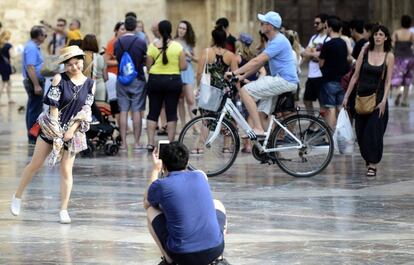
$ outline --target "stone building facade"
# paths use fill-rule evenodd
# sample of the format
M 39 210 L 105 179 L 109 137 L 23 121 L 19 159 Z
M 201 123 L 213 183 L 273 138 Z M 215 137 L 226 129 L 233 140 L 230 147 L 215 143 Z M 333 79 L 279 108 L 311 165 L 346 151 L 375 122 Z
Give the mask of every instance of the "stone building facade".
M 77 18 L 81 20 L 83 33 L 95 33 L 102 48 L 111 37 L 114 24 L 124 19 L 124 14 L 128 11 L 135 11 L 144 22 L 147 32 L 154 21 L 169 18 L 175 28 L 181 19 L 189 20 L 195 29 L 198 41 L 198 47 L 205 47 L 209 44 L 211 31 L 217 18 L 225 16 L 230 20 L 230 31 L 236 36 L 238 32 L 245 31 L 257 37 L 258 25 L 256 17 L 256 13 L 271 10 L 279 12 L 289 27 L 298 31 L 304 46 L 312 32 L 312 23 L 314 15 L 321 12 L 338 15 L 345 20 L 349 20 L 353 18 L 361 18 L 371 21 L 381 21 L 393 30 L 399 26 L 399 17 L 404 14 L 414 15 L 414 6 L 411 0 L 369 0 L 365 1 L 355 0 L 222 0 L 94 0 L 38 0 L 34 1 L 20 0 L 0 0 L 0 20 L 4 27 L 12 31 L 12 43 L 16 46 L 23 45 L 28 39 L 31 26 L 37 24 L 42 20 L 55 24 L 58 17 L 63 17 L 67 19 Z

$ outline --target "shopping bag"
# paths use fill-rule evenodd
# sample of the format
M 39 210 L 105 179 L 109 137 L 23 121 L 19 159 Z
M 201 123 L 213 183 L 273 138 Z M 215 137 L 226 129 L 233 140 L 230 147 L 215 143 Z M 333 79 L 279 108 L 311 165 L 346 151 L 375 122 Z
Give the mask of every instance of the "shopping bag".
M 336 128 L 333 136 L 334 140 L 335 149 L 339 151 L 340 154 L 352 154 L 354 150 L 354 146 L 355 138 L 352 126 L 346 109 L 342 108 L 338 116 Z

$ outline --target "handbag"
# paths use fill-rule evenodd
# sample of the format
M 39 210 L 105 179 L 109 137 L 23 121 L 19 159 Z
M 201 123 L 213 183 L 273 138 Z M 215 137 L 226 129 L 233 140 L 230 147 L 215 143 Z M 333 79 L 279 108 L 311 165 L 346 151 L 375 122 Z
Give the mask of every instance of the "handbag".
M 385 74 L 385 67 L 387 55 L 388 53 L 385 56 L 384 60 L 384 64 L 383 64 L 381 77 L 378 82 L 378 84 L 376 90 L 373 94 L 366 96 L 362 96 L 358 95 L 356 96 L 355 107 L 356 113 L 363 115 L 371 114 L 375 110 L 377 103 L 377 96 L 378 90 L 384 78 Z
M 215 112 L 219 109 L 223 99 L 224 94 L 223 90 L 218 88 L 211 85 L 211 76 L 208 70 L 208 63 L 207 65 L 208 57 L 208 48 L 206 51 L 206 59 L 205 64 L 203 69 L 203 73 L 201 78 L 199 88 L 199 92 L 197 98 L 197 106 L 202 109 Z

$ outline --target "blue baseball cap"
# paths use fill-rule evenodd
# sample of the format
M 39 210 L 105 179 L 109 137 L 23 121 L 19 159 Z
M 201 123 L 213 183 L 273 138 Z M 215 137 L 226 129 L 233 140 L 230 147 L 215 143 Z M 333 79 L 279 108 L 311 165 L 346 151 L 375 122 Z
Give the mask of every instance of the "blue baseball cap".
M 262 22 L 268 23 L 272 25 L 276 28 L 279 29 L 281 28 L 282 20 L 281 16 L 276 12 L 272 11 L 270 11 L 264 15 L 263 14 L 259 14 L 257 15 L 258 19 Z

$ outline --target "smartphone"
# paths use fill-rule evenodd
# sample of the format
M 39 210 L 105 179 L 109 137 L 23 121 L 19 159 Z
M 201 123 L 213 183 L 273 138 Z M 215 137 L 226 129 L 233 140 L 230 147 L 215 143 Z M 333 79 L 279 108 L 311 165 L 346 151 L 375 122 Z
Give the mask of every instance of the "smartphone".
M 159 140 L 158 143 L 158 150 L 159 158 L 162 159 L 163 159 L 162 155 L 164 150 L 166 147 L 167 146 L 169 145 L 170 141 L 168 140 Z

